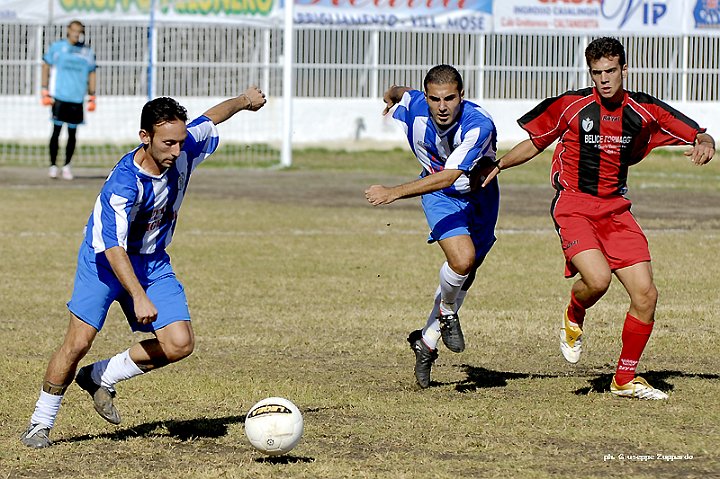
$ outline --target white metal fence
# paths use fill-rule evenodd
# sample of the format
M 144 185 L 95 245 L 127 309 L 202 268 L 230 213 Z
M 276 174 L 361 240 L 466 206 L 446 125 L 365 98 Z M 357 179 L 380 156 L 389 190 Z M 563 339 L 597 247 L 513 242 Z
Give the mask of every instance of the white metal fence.
M 466 97 L 479 100 L 537 100 L 589 84 L 583 53 L 589 37 L 573 34 L 473 34 L 383 31 L 367 29 L 334 29 L 296 28 L 295 34 L 294 79 L 294 98 L 323 101 L 342 99 L 379 99 L 387 86 L 394 83 L 420 87 L 425 72 L 436 63 L 454 64 L 464 76 Z M 258 84 L 274 99 L 282 95 L 283 28 L 228 25 L 157 25 L 155 41 L 149 44 L 147 26 L 102 24 L 87 24 L 86 39 L 95 51 L 99 68 L 97 78 L 98 112 L 103 108 L 118 110 L 106 112 L 119 118 L 139 117 L 139 106 L 150 95 L 204 100 L 206 107 L 211 100 L 235 95 L 251 84 Z M 0 164 L 15 161 L 42 163 L 46 161 L 46 141 L 49 136 L 48 112 L 39 106 L 41 56 L 51 42 L 64 37 L 64 25 L 0 24 L 0 104 L 15 124 L 11 134 L 0 137 Z M 627 85 L 630 90 L 642 90 L 672 102 L 720 102 L 720 36 L 619 36 L 626 47 L 631 71 Z M 228 161 L 276 161 L 281 121 L 278 109 L 252 119 L 258 122 L 236 141 L 252 146 L 228 150 Z M 118 143 L 118 126 L 91 129 L 94 118 L 88 116 L 88 124 L 79 134 L 78 162 L 96 163 L 116 160 L 127 141 L 113 149 L 93 145 Z M 133 136 L 138 126 L 134 123 L 127 127 Z

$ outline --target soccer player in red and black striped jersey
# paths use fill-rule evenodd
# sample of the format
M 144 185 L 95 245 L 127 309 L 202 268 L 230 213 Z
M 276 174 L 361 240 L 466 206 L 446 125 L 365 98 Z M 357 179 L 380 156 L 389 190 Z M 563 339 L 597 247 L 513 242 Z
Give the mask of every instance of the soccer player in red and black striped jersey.
M 542 102 L 517 121 L 531 136 L 502 157 L 485 182 L 492 180 L 501 170 L 525 163 L 556 141 L 551 173 L 552 183 L 557 192 L 551 211 L 566 260 L 566 278 L 579 273 L 580 277 L 572 286 L 570 301 L 563 318 L 560 334 L 561 351 L 568 362 L 575 363 L 581 358 L 584 315 L 608 290 L 613 274 L 621 281 L 630 298 L 630 306 L 626 316 L 622 334 L 622 349 L 610 390 L 617 396 L 651 399 L 667 399 L 667 394 L 651 386 L 634 372 L 652 331 L 658 292 L 654 284 L 647 239 L 630 211 L 631 202 L 625 197 L 629 167 L 641 161 L 653 148 L 669 145 L 692 145 L 685 154 L 696 165 L 708 164 L 715 152 L 714 139 L 694 121 L 651 95 L 624 90 L 628 69 L 623 45 L 617 39 L 605 37 L 592 41 L 584 52 L 594 87 L 568 92 Z

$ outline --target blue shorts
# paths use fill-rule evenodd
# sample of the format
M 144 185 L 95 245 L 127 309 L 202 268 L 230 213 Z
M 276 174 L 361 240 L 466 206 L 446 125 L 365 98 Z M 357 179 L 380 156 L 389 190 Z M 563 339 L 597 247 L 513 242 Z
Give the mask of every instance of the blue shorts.
M 463 195 L 449 195 L 441 191 L 426 194 L 422 196 L 422 204 L 428 224 L 431 230 L 428 241 L 430 243 L 455 236 L 466 235 L 470 236 L 475 246 L 477 258 L 482 258 L 487 254 L 496 240 L 495 231 L 499 208 L 499 189 L 497 181 L 493 181 L 487 186 Z
M 177 279 L 171 265 L 169 255 L 164 251 L 148 255 L 129 255 L 135 273 L 150 299 L 158 310 L 157 320 L 149 324 L 139 324 L 135 317 L 132 299 L 114 274 L 104 253 L 97 254 L 84 242 L 79 251 L 77 268 L 72 297 L 67 305 L 70 312 L 84 322 L 100 331 L 104 323 L 111 305 L 115 300 L 120 304 L 133 331 L 152 332 L 177 321 L 190 321 L 190 314 L 183 286 Z

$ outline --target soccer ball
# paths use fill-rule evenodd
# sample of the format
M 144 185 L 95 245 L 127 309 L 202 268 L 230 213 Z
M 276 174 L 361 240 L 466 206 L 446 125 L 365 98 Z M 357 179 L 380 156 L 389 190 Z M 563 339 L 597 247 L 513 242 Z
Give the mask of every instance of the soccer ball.
M 245 433 L 251 444 L 262 453 L 272 456 L 282 455 L 288 452 L 296 446 L 302 436 L 304 424 L 303 417 L 297 406 L 287 399 L 278 397 L 270 397 L 260 401 L 253 406 L 246 415 L 245 426 Z

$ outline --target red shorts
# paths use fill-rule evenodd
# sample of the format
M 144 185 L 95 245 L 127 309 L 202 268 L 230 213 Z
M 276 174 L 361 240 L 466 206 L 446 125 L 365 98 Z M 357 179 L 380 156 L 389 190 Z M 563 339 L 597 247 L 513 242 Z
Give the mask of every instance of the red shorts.
M 578 272 L 571 262 L 572 258 L 580 252 L 592 249 L 600 250 L 604 255 L 612 271 L 651 259 L 647 239 L 630 211 L 631 202 L 622 196 L 607 198 L 601 198 L 582 193 L 559 191 L 553 203 L 551 212 L 566 260 L 565 277 L 572 277 Z

